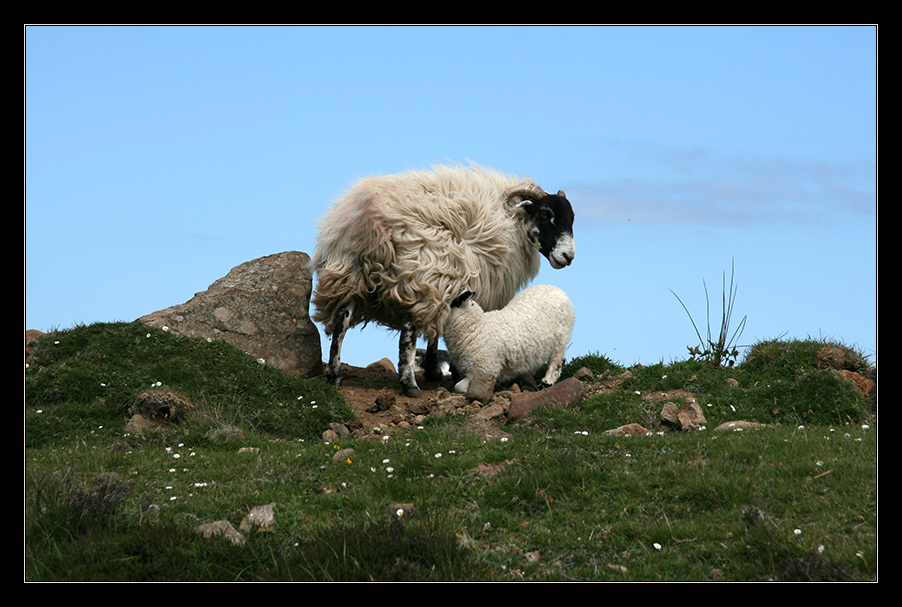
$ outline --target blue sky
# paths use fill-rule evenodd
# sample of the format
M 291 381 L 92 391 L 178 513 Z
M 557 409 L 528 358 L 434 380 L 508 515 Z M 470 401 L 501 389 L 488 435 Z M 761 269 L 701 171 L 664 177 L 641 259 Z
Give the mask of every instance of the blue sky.
M 723 279 L 735 263 L 735 322 L 748 317 L 740 346 L 774 338 L 830 338 L 855 347 L 877 360 L 877 29 L 871 26 L 811 27 L 25 27 L 25 329 L 47 330 L 96 322 L 127 321 L 188 300 L 241 262 L 289 249 L 313 253 L 316 221 L 354 179 L 371 173 L 392 173 L 449 161 L 474 162 L 534 178 L 547 190 L 565 189 L 575 209 L 576 260 L 570 268 L 554 271 L 546 261 L 535 282 L 556 284 L 568 292 L 578 311 L 570 357 L 597 351 L 623 364 L 681 361 L 698 339 L 678 294 L 701 329 L 707 326 L 705 284 L 711 301 L 714 332 L 719 328 Z M 349 332 L 342 359 L 357 366 L 397 354 L 396 335 L 376 325 Z

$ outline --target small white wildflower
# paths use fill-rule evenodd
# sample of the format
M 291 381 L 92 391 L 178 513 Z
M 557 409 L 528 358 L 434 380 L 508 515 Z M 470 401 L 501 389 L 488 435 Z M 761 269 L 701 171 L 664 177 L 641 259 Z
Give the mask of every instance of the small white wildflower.
M 405 514 L 404 509 L 402 508 L 398 508 L 396 511 L 396 516 L 400 518 L 401 517 Z
M 260 364 L 265 364 L 265 359 L 263 358 L 258 358 L 257 361 Z
M 437 453 L 433 456 L 436 458 L 437 458 L 437 459 L 442 457 L 442 455 L 441 453 Z
M 801 529 L 797 528 L 795 529 L 794 529 L 793 533 L 798 536 L 799 535 L 801 535 L 802 531 Z
M 501 440 L 501 442 L 507 442 L 508 440 L 508 438 L 507 437 L 503 437 L 499 440 Z
M 390 467 L 386 467 L 386 472 L 391 473 L 393 473 L 394 469 L 393 467 L 389 466 Z
M 169 327 L 167 326 L 163 326 L 162 329 L 164 332 L 168 332 L 169 331 Z
M 653 545 L 656 550 L 661 550 L 662 547 L 660 543 L 655 542 Z

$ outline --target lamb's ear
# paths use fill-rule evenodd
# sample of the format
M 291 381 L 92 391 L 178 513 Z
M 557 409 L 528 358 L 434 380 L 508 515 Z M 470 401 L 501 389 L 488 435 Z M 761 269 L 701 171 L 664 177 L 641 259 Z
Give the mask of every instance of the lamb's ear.
M 453 300 L 450 305 L 452 309 L 453 308 L 461 307 L 466 301 L 475 295 L 474 291 L 465 291 Z

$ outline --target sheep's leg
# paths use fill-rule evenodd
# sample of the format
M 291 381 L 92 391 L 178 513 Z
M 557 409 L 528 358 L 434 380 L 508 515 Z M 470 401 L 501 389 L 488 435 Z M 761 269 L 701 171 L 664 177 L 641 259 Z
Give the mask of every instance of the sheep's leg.
M 443 376 L 438 357 L 438 339 L 436 338 L 428 343 L 423 362 L 424 375 L 426 380 L 432 382 L 443 380 Z
M 417 384 L 415 374 L 415 366 L 417 332 L 411 319 L 407 318 L 403 323 L 400 336 L 399 349 L 399 380 L 405 395 L 418 398 L 422 394 Z
M 326 371 L 326 380 L 337 386 L 341 386 L 341 351 L 342 343 L 350 323 L 350 319 L 352 310 L 351 306 L 338 308 L 333 318 L 332 335 L 328 365 Z
M 542 380 L 542 385 L 545 387 L 549 387 L 555 383 L 559 378 L 562 372 L 562 368 L 565 361 L 565 350 L 556 351 L 549 360 L 547 370 Z

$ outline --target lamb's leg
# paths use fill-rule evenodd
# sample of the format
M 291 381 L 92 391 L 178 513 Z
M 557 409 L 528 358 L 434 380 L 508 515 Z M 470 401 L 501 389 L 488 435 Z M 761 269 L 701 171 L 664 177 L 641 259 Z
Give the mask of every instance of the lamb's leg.
M 559 378 L 562 372 L 562 368 L 565 361 L 565 348 L 562 348 L 554 353 L 548 362 L 548 368 L 542 380 L 543 387 L 549 387 L 555 383 Z
M 325 375 L 327 381 L 337 386 L 341 386 L 341 351 L 342 343 L 350 323 L 352 306 L 339 308 L 335 314 L 333 320 L 332 331 L 333 331 L 328 364 Z
M 438 357 L 438 338 L 428 343 L 423 362 L 424 375 L 426 380 L 431 382 L 443 380 L 443 376 Z
M 416 364 L 415 366 L 417 332 L 411 319 L 407 318 L 404 322 L 401 330 L 399 346 L 399 380 L 405 395 L 416 398 L 420 397 L 422 393 L 417 384 L 415 374 Z

